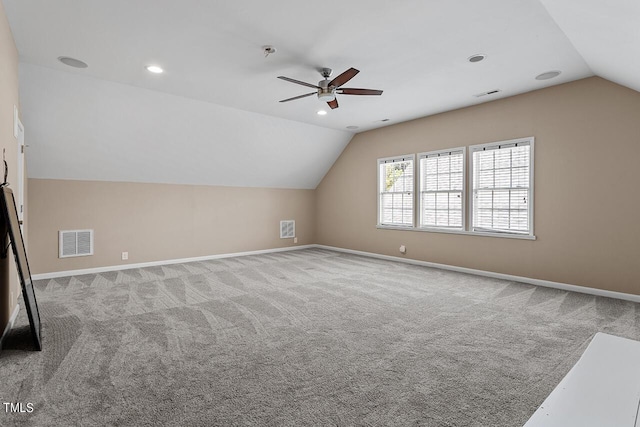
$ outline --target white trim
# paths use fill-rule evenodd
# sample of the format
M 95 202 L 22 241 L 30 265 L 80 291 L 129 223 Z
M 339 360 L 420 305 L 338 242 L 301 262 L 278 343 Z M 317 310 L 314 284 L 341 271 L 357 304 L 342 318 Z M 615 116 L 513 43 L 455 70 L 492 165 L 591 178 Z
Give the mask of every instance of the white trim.
M 485 236 L 495 234 L 490 231 L 474 231 L 474 195 L 475 189 L 473 184 L 474 174 L 474 170 L 473 166 L 474 160 L 474 152 L 481 151 L 486 148 L 497 148 L 498 146 L 509 145 L 524 142 L 528 143 L 530 147 L 529 182 L 529 198 L 528 213 L 529 229 L 526 235 L 535 240 L 534 227 L 534 152 L 535 137 L 524 137 L 510 140 L 500 141 L 482 144 L 469 145 L 469 175 L 471 182 L 471 191 L 468 192 L 469 220 L 469 232 L 471 233 Z M 504 232 L 495 232 L 496 235 L 507 234 L 511 234 Z
M 400 228 L 414 228 L 416 224 L 416 181 L 416 154 L 408 154 L 404 155 L 382 158 L 377 159 L 377 177 L 376 192 L 377 204 L 377 225 L 380 226 Z M 381 165 L 391 162 L 392 163 L 406 161 L 410 159 L 413 165 L 413 185 L 412 222 L 411 226 L 402 225 L 386 224 L 381 224 L 381 204 L 380 204 L 382 192 L 381 191 L 381 186 L 382 182 L 380 173 Z
M 93 274 L 103 272 L 182 263 L 262 254 L 282 252 L 314 248 L 330 250 L 375 258 L 452 271 L 512 281 L 530 284 L 545 287 L 623 300 L 640 303 L 640 295 L 630 294 L 544 280 L 487 271 L 405 258 L 349 249 L 317 244 L 305 245 L 244 252 L 222 254 L 198 257 L 112 266 L 38 274 L 32 276 L 32 280 L 39 280 L 83 274 Z M 12 326 L 18 313 L 19 305 L 17 305 L 10 320 Z M 489 237 L 496 237 L 492 233 Z
M 491 149 L 495 149 L 499 146 L 505 146 L 514 145 L 518 143 L 525 142 L 532 142 L 534 139 L 534 137 L 520 137 L 522 138 L 517 138 L 509 140 L 498 141 L 486 143 L 469 145 L 470 151 L 476 151 L 483 150 L 488 148 Z
M 412 226 L 389 225 L 381 225 L 377 224 L 376 227 L 378 229 L 396 230 L 405 231 L 416 231 L 416 228 Z
M 25 176 L 25 154 L 24 150 L 25 146 L 25 130 L 23 125 L 19 118 L 17 118 L 17 128 L 18 132 L 16 136 L 17 140 L 17 180 L 16 209 L 20 225 L 21 231 L 23 231 L 24 209 L 24 198 Z
M 17 304 L 16 305 L 11 316 L 10 317 L 8 322 L 1 337 L 0 338 L 0 350 L 2 349 L 4 340 L 6 336 L 13 327 L 16 320 L 19 312 L 20 306 L 21 305 Z
M 18 128 L 19 114 L 18 108 L 15 104 L 14 107 L 14 138 L 16 139 L 18 138 L 19 130 Z
M 288 247 L 232 253 L 221 254 L 197 257 L 176 259 L 130 264 L 117 265 L 84 269 L 73 270 L 36 274 L 32 275 L 32 280 L 40 280 L 86 274 L 94 274 L 103 272 L 123 270 L 156 266 L 193 262 L 235 257 L 290 251 L 313 248 L 317 246 L 312 244 L 310 245 L 304 245 Z
M 445 153 L 450 153 L 460 151 L 466 151 L 466 146 L 459 146 L 461 147 L 456 147 L 444 149 L 435 150 L 417 153 L 418 159 L 419 159 L 430 156 L 431 155 L 435 155 Z
M 407 161 L 404 159 L 410 158 L 414 160 L 415 160 L 415 154 L 411 153 L 412 154 L 401 155 L 382 158 L 377 159 L 378 165 L 382 164 L 381 163 Z
M 535 182 L 534 178 L 535 162 L 535 137 L 530 137 L 530 152 L 529 185 L 530 190 L 529 193 L 529 234 L 533 236 L 534 234 L 534 207 L 535 201 L 534 195 L 535 191 L 534 190 Z
M 315 245 L 316 248 L 324 249 L 393 261 L 401 262 L 416 265 L 441 269 L 470 274 L 524 283 L 567 291 L 575 292 L 623 300 L 640 303 L 640 295 L 631 294 L 605 290 L 563 283 L 506 274 L 474 269 L 411 259 L 341 248 L 323 245 Z
M 418 153 L 415 168 L 417 179 L 416 203 L 415 203 L 417 214 L 414 214 L 416 218 L 416 229 L 423 231 L 438 231 L 442 230 L 446 231 L 451 230 L 462 231 L 466 230 L 466 200 L 467 176 L 466 172 L 467 166 L 467 148 L 465 146 L 448 149 L 445 149 Z M 450 228 L 432 227 L 426 227 L 421 225 L 423 212 L 422 201 L 423 185 L 422 164 L 421 160 L 432 155 L 438 155 L 444 153 L 453 153 L 461 152 L 463 161 L 462 174 L 462 180 L 461 199 L 462 223 L 461 227 Z
M 503 238 L 527 240 L 536 240 L 536 235 L 510 233 L 488 232 L 479 232 L 462 230 L 439 228 L 415 227 L 403 227 L 397 226 L 377 225 L 376 228 L 381 229 L 426 232 L 431 232 L 449 234 L 454 234 L 474 236 L 489 237 Z

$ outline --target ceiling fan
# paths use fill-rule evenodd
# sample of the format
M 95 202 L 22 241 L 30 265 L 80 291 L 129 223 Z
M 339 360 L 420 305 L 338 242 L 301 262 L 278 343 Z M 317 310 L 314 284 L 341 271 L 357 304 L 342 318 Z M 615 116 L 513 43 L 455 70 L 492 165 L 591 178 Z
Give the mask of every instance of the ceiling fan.
M 343 88 L 340 87 L 357 75 L 360 71 L 352 67 L 330 81 L 328 79 L 332 73 L 331 68 L 322 68 L 320 71 L 324 79 L 316 85 L 304 82 L 283 76 L 278 76 L 278 78 L 287 81 L 316 89 L 316 91 L 302 95 L 282 100 L 279 102 L 286 102 L 303 98 L 316 94 L 321 101 L 325 101 L 333 109 L 338 108 L 338 103 L 336 98 L 336 94 L 353 95 L 381 95 L 383 91 L 379 90 L 352 88 Z

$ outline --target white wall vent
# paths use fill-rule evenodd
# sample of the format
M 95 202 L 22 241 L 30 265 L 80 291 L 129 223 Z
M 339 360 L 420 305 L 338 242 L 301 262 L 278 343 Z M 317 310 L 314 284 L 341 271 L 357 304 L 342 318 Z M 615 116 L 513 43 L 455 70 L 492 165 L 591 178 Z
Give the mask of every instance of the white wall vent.
M 282 220 L 284 221 L 280 221 L 280 238 L 294 238 L 295 236 L 295 220 Z
M 65 230 L 63 231 L 59 231 L 59 258 L 93 255 L 93 230 Z

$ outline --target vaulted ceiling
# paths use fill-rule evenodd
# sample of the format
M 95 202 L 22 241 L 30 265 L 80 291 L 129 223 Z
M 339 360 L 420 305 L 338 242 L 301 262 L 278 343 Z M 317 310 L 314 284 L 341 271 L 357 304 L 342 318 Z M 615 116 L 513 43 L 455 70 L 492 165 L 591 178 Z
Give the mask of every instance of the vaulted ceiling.
M 327 0 L 316 3 L 287 0 L 270 1 L 118 0 L 91 2 L 80 0 L 3 0 L 21 60 L 20 83 L 22 116 L 27 129 L 29 176 L 43 178 L 84 179 L 299 188 L 315 188 L 354 133 L 596 75 L 640 91 L 640 3 L 636 0 L 450 0 Z M 384 90 L 382 97 L 338 95 L 339 109 L 332 110 L 314 96 L 282 104 L 277 101 L 310 92 L 309 88 L 277 79 L 281 75 L 314 84 L 320 80 L 319 68 L 331 67 L 336 75 L 352 66 L 361 71 L 346 86 Z M 84 69 L 71 68 L 56 60 L 61 56 L 75 57 L 90 65 Z M 551 80 L 535 80 L 538 74 L 556 70 L 562 73 Z M 151 63 L 162 66 L 166 72 L 154 76 L 144 68 Z M 484 61 L 472 63 L 467 59 L 474 54 L 486 54 Z M 274 45 L 276 52 L 265 57 L 264 45 Z M 479 97 L 474 95 L 499 89 L 498 93 Z M 329 113 L 323 117 L 315 113 L 322 109 Z

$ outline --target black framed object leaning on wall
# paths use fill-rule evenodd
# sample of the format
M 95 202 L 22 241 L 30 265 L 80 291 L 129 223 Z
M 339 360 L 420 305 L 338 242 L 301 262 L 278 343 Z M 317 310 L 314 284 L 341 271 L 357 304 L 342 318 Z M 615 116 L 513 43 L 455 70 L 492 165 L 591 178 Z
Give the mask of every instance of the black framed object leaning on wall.
M 21 282 L 23 296 L 30 324 L 31 331 L 35 348 L 39 351 L 42 350 L 41 331 L 41 325 L 39 312 L 31 277 L 28 261 L 16 208 L 13 191 L 5 185 L 2 188 L 2 197 L 0 197 L 2 220 L 0 227 L 2 231 L 0 235 L 4 237 L 8 235 L 13 252 L 19 278 Z M 8 247 L 3 247 L 2 256 L 5 259 L 8 255 Z M 6 242 L 4 238 L 1 241 Z

